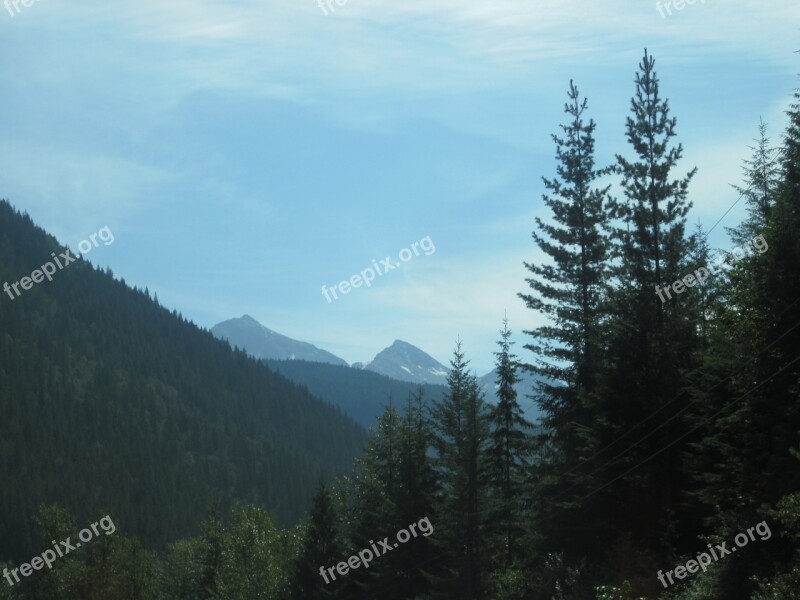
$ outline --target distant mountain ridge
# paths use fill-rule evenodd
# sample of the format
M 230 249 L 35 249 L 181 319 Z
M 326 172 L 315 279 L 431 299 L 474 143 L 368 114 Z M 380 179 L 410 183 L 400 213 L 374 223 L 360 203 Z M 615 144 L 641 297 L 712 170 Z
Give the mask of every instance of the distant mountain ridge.
M 210 331 L 215 337 L 228 341 L 232 346 L 241 348 L 255 358 L 262 360 L 297 360 L 324 363 L 342 366 L 350 366 L 345 360 L 310 343 L 293 339 L 269 329 L 247 314 L 241 317 L 227 320 L 213 326 Z M 352 368 L 368 370 L 401 381 L 419 384 L 446 385 L 449 369 L 420 349 L 405 341 L 395 340 L 392 345 L 379 352 L 370 363 L 354 363 Z
M 429 398 L 438 400 L 441 396 L 440 386 L 447 386 L 448 368 L 416 346 L 402 340 L 396 340 L 367 363 L 355 362 L 349 372 L 316 368 L 312 363 L 322 363 L 344 367 L 348 366 L 347 362 L 331 353 L 305 342 L 294 340 L 270 330 L 248 315 L 228 320 L 214 326 L 211 330 L 216 337 L 228 340 L 231 345 L 240 347 L 253 356 L 260 359 L 295 382 L 306 386 L 315 395 L 339 407 L 349 416 L 366 427 L 373 424 L 386 403 L 388 393 L 396 394 L 402 388 L 376 379 L 365 379 L 357 375 L 357 371 L 368 371 L 407 384 L 431 386 Z M 515 387 L 518 401 L 530 421 L 537 421 L 541 413 L 536 403 L 527 397 L 534 391 L 535 377 L 520 369 L 517 373 L 521 380 Z M 477 378 L 487 402 L 495 405 L 498 400 L 496 393 L 496 370 Z M 404 402 L 409 389 L 404 387 L 395 401 Z M 336 387 L 324 387 L 320 378 Z
M 326 363 L 342 366 L 348 366 L 347 362 L 331 353 L 306 342 L 298 341 L 278 333 L 266 327 L 247 314 L 239 318 L 235 318 L 219 323 L 211 328 L 211 332 L 216 338 L 226 340 L 233 346 L 239 347 L 255 358 L 260 359 L 289 360 L 301 360 Z

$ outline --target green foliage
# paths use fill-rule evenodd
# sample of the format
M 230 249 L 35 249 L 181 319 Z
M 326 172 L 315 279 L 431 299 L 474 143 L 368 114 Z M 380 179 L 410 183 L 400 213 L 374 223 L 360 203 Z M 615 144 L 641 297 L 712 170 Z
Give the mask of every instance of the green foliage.
M 200 585 L 202 569 L 200 558 L 200 539 L 185 539 L 174 543 L 169 546 L 164 562 L 159 587 L 165 598 L 172 598 L 176 600 L 195 600 L 202 598 Z
M 81 581 L 86 577 L 86 566 L 81 561 L 82 556 L 75 551 L 57 559 L 51 569 L 40 571 L 18 584 L 19 589 L 25 589 L 25 595 L 33 600 L 66 600 L 76 597 L 81 589 Z M 53 547 L 52 541 L 60 542 L 70 537 L 75 544 L 76 534 L 79 530 L 75 519 L 69 512 L 55 505 L 41 505 L 34 520 L 38 530 L 37 547 L 41 549 L 37 554 Z
M 257 600 L 267 600 L 286 599 L 289 595 L 290 576 L 294 560 L 299 550 L 299 537 L 290 532 L 279 530 L 269 515 L 261 509 L 254 507 L 238 507 L 233 512 L 232 524 L 224 537 L 222 553 L 222 570 L 219 580 L 219 596 L 223 598 Z

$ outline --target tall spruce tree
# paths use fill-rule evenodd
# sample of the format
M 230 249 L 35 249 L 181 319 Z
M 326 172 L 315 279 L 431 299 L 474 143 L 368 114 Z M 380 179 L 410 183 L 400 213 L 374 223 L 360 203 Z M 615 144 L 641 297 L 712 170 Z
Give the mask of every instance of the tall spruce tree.
M 418 391 L 408 398 L 402 418 L 398 445 L 399 459 L 398 485 L 395 503 L 398 520 L 403 528 L 427 516 L 436 526 L 434 498 L 438 490 L 438 480 L 429 450 L 432 443 L 433 433 L 425 413 L 423 388 L 419 387 Z M 425 594 L 429 588 L 428 573 L 435 573 L 438 566 L 435 562 L 436 548 L 428 536 L 420 536 L 398 548 L 396 558 L 397 575 L 390 584 L 398 589 L 400 599 L 413 599 Z
M 484 597 L 485 510 L 486 486 L 485 457 L 488 428 L 487 410 L 475 376 L 467 371 L 469 361 L 465 360 L 459 341 L 454 352 L 448 382 L 449 389 L 440 403 L 435 403 L 431 410 L 431 421 L 434 434 L 434 448 L 441 487 L 435 542 L 446 561 L 439 573 L 432 578 L 432 597 L 441 600 L 457 597 L 469 600 L 479 600 Z
M 370 431 L 364 455 L 357 465 L 354 508 L 355 517 L 353 540 L 354 547 L 369 547 L 376 540 L 394 536 L 399 529 L 404 529 L 424 517 L 433 518 L 434 496 L 438 488 L 437 475 L 428 450 L 432 442 L 432 433 L 424 411 L 422 387 L 407 402 L 401 417 L 390 402 L 379 420 L 377 429 Z M 415 598 L 429 587 L 427 573 L 435 573 L 437 551 L 427 536 L 421 536 L 400 545 L 371 564 L 369 569 L 362 569 L 349 574 L 346 598 L 377 597 L 387 600 L 403 600 Z
M 537 230 L 532 235 L 536 244 L 551 260 L 553 264 L 524 263 L 532 277 L 525 279 L 533 293 L 519 294 L 528 307 L 550 317 L 553 324 L 526 332 L 535 339 L 524 347 L 534 352 L 539 359 L 531 368 L 541 376 L 556 383 L 543 386 L 545 395 L 540 401 L 547 414 L 545 423 L 557 424 L 559 412 L 574 410 L 576 388 L 588 391 L 593 389 L 600 345 L 598 331 L 602 290 L 606 274 L 607 240 L 604 231 L 607 220 L 608 186 L 597 188 L 597 182 L 609 169 L 595 169 L 594 133 L 596 125 L 593 119 L 585 120 L 587 100 L 581 98 L 577 88 L 571 80 L 564 110 L 571 117 L 567 124 L 561 125 L 565 138 L 552 134 L 556 146 L 557 178 L 542 178 L 549 193 L 543 196 L 544 202 L 552 211 L 555 224 L 549 224 L 536 217 Z
M 601 376 L 600 392 L 606 400 L 606 426 L 601 430 L 601 450 L 585 467 L 606 483 L 598 496 L 613 534 L 607 537 L 608 555 L 633 555 L 638 558 L 619 567 L 619 579 L 643 577 L 664 558 L 672 559 L 681 542 L 694 542 L 692 529 L 679 513 L 686 480 L 680 468 L 680 450 L 668 445 L 683 432 L 681 420 L 670 418 L 682 413 L 689 401 L 685 395 L 677 395 L 685 382 L 681 374 L 696 363 L 701 302 L 694 298 L 686 302 L 667 291 L 662 301 L 656 291 L 698 267 L 690 262 L 703 248 L 685 236 L 686 216 L 689 209 L 688 186 L 697 169 L 677 178 L 673 173 L 683 155 L 682 145 L 674 142 L 677 120 L 670 116 L 669 101 L 662 97 L 654 60 L 646 50 L 635 78 L 635 90 L 626 124 L 626 136 L 634 156 L 630 159 L 617 154 L 617 170 L 622 176 L 621 187 L 625 198 L 613 202 L 614 215 L 621 219 L 612 226 L 614 267 L 609 301 L 610 321 L 606 358 Z
M 754 140 L 755 145 L 750 147 L 751 157 L 745 160 L 743 166 L 743 173 L 745 182 L 743 186 L 732 186 L 740 195 L 745 198 L 748 209 L 748 216 L 744 222 L 737 227 L 728 230 L 732 240 L 738 245 L 747 242 L 758 234 L 763 234 L 770 221 L 770 216 L 776 204 L 781 181 L 781 173 L 780 158 L 778 149 L 772 146 L 767 135 L 767 126 L 762 120 L 759 124 L 758 137 Z
M 625 201 L 616 205 L 619 215 L 623 217 L 623 226 L 616 231 L 622 240 L 617 249 L 622 253 L 624 275 L 633 279 L 636 289 L 652 297 L 656 286 L 673 281 L 682 274 L 679 268 L 684 264 L 686 255 L 685 218 L 692 204 L 687 199 L 689 184 L 696 172 L 696 167 L 682 178 L 672 179 L 671 172 L 683 156 L 682 144 L 672 145 L 671 140 L 676 134 L 677 119 L 669 117 L 669 100 L 661 98 L 658 77 L 654 69 L 655 59 L 645 50 L 636 78 L 636 90 L 631 102 L 631 115 L 626 120 L 626 137 L 635 154 L 634 161 L 617 154 L 618 169 L 621 174 Z M 663 313 L 662 303 L 648 302 L 657 307 L 659 316 Z
M 542 199 L 552 212 L 552 224 L 536 218 L 537 230 L 532 233 L 536 245 L 550 260 L 545 264 L 524 263 L 531 275 L 526 281 L 532 291 L 519 294 L 529 308 L 547 317 L 547 324 L 526 333 L 534 339 L 523 347 L 535 353 L 535 363 L 526 367 L 540 377 L 538 393 L 534 396 L 542 410 L 543 431 L 539 438 L 536 488 L 540 507 L 547 511 L 537 518 L 544 539 L 540 550 L 542 555 L 552 552 L 565 552 L 570 559 L 592 547 L 601 535 L 596 529 L 603 521 L 592 517 L 592 508 L 575 503 L 595 485 L 592 478 L 576 472 L 576 468 L 589 458 L 596 447 L 596 431 L 603 424 L 604 412 L 597 394 L 597 373 L 601 363 L 603 344 L 601 328 L 605 321 L 603 302 L 607 272 L 608 240 L 605 231 L 608 220 L 608 186 L 599 185 L 600 179 L 610 170 L 595 168 L 595 121 L 587 118 L 587 100 L 581 98 L 578 88 L 571 80 L 565 107 L 567 122 L 561 126 L 563 137 L 553 134 L 558 164 L 556 178 L 543 180 L 547 192 Z
M 501 349 L 495 353 L 496 361 L 498 403 L 490 409 L 489 416 L 490 428 L 488 458 L 488 471 L 493 493 L 492 525 L 499 539 L 499 564 L 507 569 L 513 566 L 518 553 L 517 545 L 523 534 L 522 521 L 522 512 L 525 494 L 523 484 L 525 480 L 531 448 L 529 437 L 532 424 L 525 419 L 517 398 L 515 386 L 520 380 L 517 374 L 517 358 L 511 351 L 511 332 L 508 327 L 508 319 L 504 317 L 501 338 L 497 343 Z
M 355 483 L 355 503 L 356 521 L 352 538 L 356 548 L 370 547 L 373 540 L 391 536 L 403 525 L 399 518 L 397 502 L 399 495 L 399 478 L 401 474 L 401 418 L 390 400 L 380 417 L 376 429 L 370 429 L 364 455 L 358 462 Z M 348 575 L 349 585 L 357 589 L 364 596 L 398 600 L 402 598 L 400 589 L 393 580 L 397 572 L 397 552 L 382 556 L 367 569 L 360 569 Z

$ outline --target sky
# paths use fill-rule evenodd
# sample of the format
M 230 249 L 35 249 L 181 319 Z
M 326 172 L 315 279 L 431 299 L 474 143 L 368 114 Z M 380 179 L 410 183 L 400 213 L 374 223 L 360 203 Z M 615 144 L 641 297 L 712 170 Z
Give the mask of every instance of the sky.
M 157 295 L 160 303 L 204 327 L 247 313 L 279 333 L 315 344 L 351 362 L 368 360 L 396 339 L 407 340 L 446 364 L 458 338 L 478 374 L 490 371 L 504 313 L 508 316 L 519 357 L 530 360 L 521 331 L 543 323 L 516 295 L 526 290 L 524 263 L 544 260 L 531 239 L 535 216 L 547 218 L 542 177 L 552 177 L 556 166 L 551 133 L 558 133 L 570 79 L 589 100 L 589 116 L 597 122 L 597 163 L 610 164 L 617 153 L 630 157 L 624 129 L 636 71 L 645 47 L 655 57 L 662 95 L 668 97 L 685 155 L 675 175 L 699 168 L 690 188 L 689 225 L 712 226 L 738 198 L 730 184 L 740 183 L 741 164 L 763 118 L 773 140 L 779 140 L 800 67 L 800 4 L 795 0 L 698 0 L 692 4 L 623 0 L 398 0 L 333 0 L 330 6 L 311 0 L 116 0 L 106 1 L 20 0 L 0 11 L 0 195 L 70 247 L 107 225 L 115 243 L 93 250 L 88 260 Z M 329 302 L 322 292 L 388 258 L 399 266 Z M 709 236 L 713 248 L 731 249 L 725 230 L 745 215 L 740 201 Z M 422 239 L 430 252 L 410 252 Z

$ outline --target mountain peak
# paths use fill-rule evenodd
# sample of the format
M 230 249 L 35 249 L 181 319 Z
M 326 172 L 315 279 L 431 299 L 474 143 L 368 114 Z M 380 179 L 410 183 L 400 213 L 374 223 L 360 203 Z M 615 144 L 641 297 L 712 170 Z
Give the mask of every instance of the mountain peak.
M 420 349 L 405 341 L 399 339 L 395 339 L 389 348 L 411 348 L 421 351 Z
M 395 339 L 391 345 L 377 354 L 373 360 L 364 368 L 402 381 L 409 381 L 415 383 L 446 384 L 448 371 L 443 365 L 417 347 L 403 340 Z
M 233 345 L 242 348 L 249 354 L 258 359 L 297 360 L 304 360 L 312 362 L 321 362 L 344 366 L 348 366 L 347 362 L 331 353 L 317 347 L 309 343 L 298 341 L 278 333 L 266 327 L 250 316 L 246 314 L 240 318 L 236 318 L 221 322 L 210 329 L 215 337 L 228 340 Z

